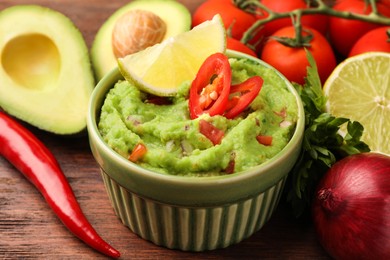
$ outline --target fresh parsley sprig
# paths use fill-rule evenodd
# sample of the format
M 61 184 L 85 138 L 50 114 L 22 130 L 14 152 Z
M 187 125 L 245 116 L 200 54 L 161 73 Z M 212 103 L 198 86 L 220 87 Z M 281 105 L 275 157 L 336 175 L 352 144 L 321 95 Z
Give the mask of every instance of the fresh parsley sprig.
M 310 52 L 306 50 L 308 60 L 310 65 L 307 69 L 307 73 L 304 86 L 293 83 L 303 102 L 305 113 L 305 129 L 302 148 L 298 159 L 290 174 L 286 191 L 287 193 L 287 200 L 291 205 L 294 215 L 297 217 L 304 215 L 309 209 L 317 185 L 322 177 L 336 161 L 345 156 L 357 153 L 366 152 L 370 151 L 369 146 L 360 140 L 363 132 L 363 127 L 359 122 L 350 120 L 346 118 L 336 117 L 326 112 L 326 98 L 323 93 L 322 88 L 315 61 Z M 346 129 L 346 133 L 342 135 L 340 129 L 345 124 L 347 125 Z

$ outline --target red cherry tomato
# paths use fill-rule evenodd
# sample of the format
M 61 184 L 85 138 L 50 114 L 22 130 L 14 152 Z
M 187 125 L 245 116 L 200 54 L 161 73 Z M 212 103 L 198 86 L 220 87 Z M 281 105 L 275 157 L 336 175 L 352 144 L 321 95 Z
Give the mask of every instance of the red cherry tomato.
M 261 144 L 265 146 L 269 146 L 273 144 L 272 143 L 273 137 L 271 136 L 264 135 L 260 135 L 256 137 L 257 141 Z
M 138 161 L 146 154 L 147 150 L 146 146 L 143 144 L 142 143 L 138 143 L 134 148 L 128 158 L 131 162 L 135 162 L 134 163 Z
M 372 30 L 363 35 L 354 45 L 351 50 L 349 54 L 349 57 L 357 55 L 363 53 L 373 51 L 387 52 L 390 53 L 390 27 L 383 26 L 385 27 L 380 27 Z
M 300 84 L 304 84 L 304 78 L 307 74 L 307 67 L 309 64 L 304 47 L 290 47 L 282 44 L 273 38 L 270 38 L 265 44 L 260 58 L 278 70 L 289 80 Z M 316 63 L 319 75 L 323 84 L 327 78 L 336 66 L 336 58 L 330 45 L 324 36 L 314 29 L 304 28 L 304 30 L 308 30 L 313 34 L 313 38 L 310 42 L 310 47 L 306 47 L 311 53 Z M 274 37 L 284 37 L 295 38 L 295 30 L 293 26 L 285 27 L 279 30 L 272 35 Z M 302 34 L 307 35 L 307 31 Z
M 345 19 L 336 17 L 330 17 L 329 22 L 329 34 L 330 40 L 335 50 L 341 55 L 345 57 L 348 55 L 356 41 L 366 33 L 371 30 L 381 26 L 380 24 L 370 23 L 362 21 L 349 19 Z M 366 4 L 363 0 L 344 0 L 336 3 L 333 7 L 335 10 L 340 11 L 350 12 L 358 14 L 368 14 L 372 11 L 371 6 Z M 378 1 L 377 6 L 379 13 L 385 16 L 390 17 L 390 6 Z
M 189 107 L 191 120 L 206 112 L 211 116 L 223 114 L 226 108 L 230 92 L 231 78 L 231 68 L 227 56 L 221 53 L 215 53 L 210 56 L 204 61 L 191 85 L 189 96 Z
M 261 3 L 272 11 L 280 13 L 283 12 L 289 12 L 293 11 L 297 9 L 305 9 L 310 7 L 305 0 L 288 0 L 290 1 L 282 0 L 262 0 Z M 301 17 L 301 25 L 309 27 L 315 29 L 324 35 L 326 35 L 328 27 L 328 17 L 324 15 L 305 15 Z M 272 21 L 265 24 L 264 29 L 266 35 L 271 35 L 281 28 L 292 25 L 292 21 L 291 18 L 284 18 L 278 19 Z M 258 19 L 264 19 L 269 15 L 263 10 L 264 15 L 257 15 Z
M 245 110 L 249 105 L 257 96 L 261 89 L 263 83 L 263 79 L 258 76 L 254 76 L 239 84 L 231 86 L 230 93 L 232 97 L 229 101 L 227 108 L 224 115 L 226 118 L 231 119 L 235 117 Z
M 215 145 L 220 144 L 221 141 L 224 136 L 224 132 L 213 125 L 209 122 L 205 120 L 201 119 L 199 122 L 199 131 L 205 136 Z
M 257 55 L 254 50 L 253 50 L 242 42 L 236 39 L 229 37 L 227 37 L 227 49 L 235 50 L 252 56 L 255 57 L 257 57 Z
M 205 21 L 210 20 L 217 14 L 220 14 L 223 21 L 226 29 L 231 29 L 231 36 L 236 39 L 240 39 L 245 31 L 252 26 L 256 19 L 254 15 L 244 11 L 236 6 L 233 1 L 229 0 L 207 0 L 197 8 L 193 14 L 192 19 L 192 26 L 195 26 Z

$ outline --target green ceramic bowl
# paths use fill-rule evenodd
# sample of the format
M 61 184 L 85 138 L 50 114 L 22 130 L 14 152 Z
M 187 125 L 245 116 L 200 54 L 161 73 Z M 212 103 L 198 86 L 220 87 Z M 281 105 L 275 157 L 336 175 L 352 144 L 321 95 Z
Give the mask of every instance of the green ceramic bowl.
M 290 141 L 285 148 L 274 157 L 263 164 L 246 171 L 229 175 L 214 177 L 199 177 L 169 176 L 147 170 L 130 162 L 112 150 L 103 140 L 97 128 L 97 122 L 104 99 L 106 94 L 118 80 L 122 78 L 118 70 L 113 70 L 100 81 L 94 91 L 90 101 L 87 123 L 91 149 L 94 156 L 101 169 L 102 177 L 111 202 L 116 214 L 124 224 L 141 237 L 154 243 L 169 248 L 190 251 L 201 251 L 227 247 L 240 241 L 250 236 L 261 228 L 269 219 L 276 208 L 289 172 L 296 161 L 300 151 L 304 129 L 304 111 L 300 98 L 291 84 L 278 72 L 279 76 L 283 79 L 288 89 L 295 95 L 298 106 L 298 120 L 295 131 Z M 262 65 L 271 68 L 270 66 L 259 60 L 237 52 L 228 51 L 229 56 L 253 59 Z

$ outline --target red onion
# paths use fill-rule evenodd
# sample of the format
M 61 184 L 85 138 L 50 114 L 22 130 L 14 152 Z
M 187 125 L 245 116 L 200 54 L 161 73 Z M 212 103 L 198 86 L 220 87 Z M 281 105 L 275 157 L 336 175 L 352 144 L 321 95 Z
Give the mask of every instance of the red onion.
M 390 259 L 390 156 L 377 153 L 364 153 L 349 156 L 335 163 L 320 182 L 315 194 L 313 205 L 313 221 L 320 242 L 327 252 L 335 259 Z

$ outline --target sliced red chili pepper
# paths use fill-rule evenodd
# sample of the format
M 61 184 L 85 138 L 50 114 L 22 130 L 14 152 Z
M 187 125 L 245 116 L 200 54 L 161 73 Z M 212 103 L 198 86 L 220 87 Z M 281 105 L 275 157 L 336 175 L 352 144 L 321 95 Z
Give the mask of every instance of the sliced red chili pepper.
M 227 56 L 221 53 L 215 53 L 208 57 L 201 66 L 196 76 L 191 85 L 189 97 L 189 107 L 191 120 L 206 112 L 211 116 L 224 114 L 228 101 L 230 91 L 231 79 L 231 68 Z
M 240 98 L 239 96 L 233 96 L 229 99 L 226 110 L 224 111 L 228 111 L 235 107 L 238 103 Z
M 257 96 L 261 89 L 263 83 L 263 79 L 259 76 L 254 76 L 249 78 L 245 81 L 239 84 L 231 86 L 230 93 L 230 98 L 227 105 L 228 109 L 225 112 L 224 116 L 229 119 L 234 118 L 247 108 L 250 104 Z
M 256 137 L 257 141 L 261 144 L 267 146 L 273 145 L 272 144 L 273 137 L 271 136 L 264 135 L 260 135 Z
M 97 233 L 88 221 L 82 211 L 77 201 L 72 189 L 53 154 L 48 149 L 39 139 L 19 123 L 0 111 L 0 154 L 11 163 L 38 189 L 54 212 L 68 229 L 75 235 L 91 247 L 110 257 L 119 257 L 120 253 L 103 240 Z
M 199 131 L 205 136 L 215 145 L 220 144 L 224 135 L 224 132 L 216 127 L 208 121 L 201 119 L 199 122 Z
M 142 158 L 145 154 L 147 151 L 147 149 L 145 145 L 141 143 L 138 143 L 134 148 L 128 158 L 131 162 L 136 162 Z

